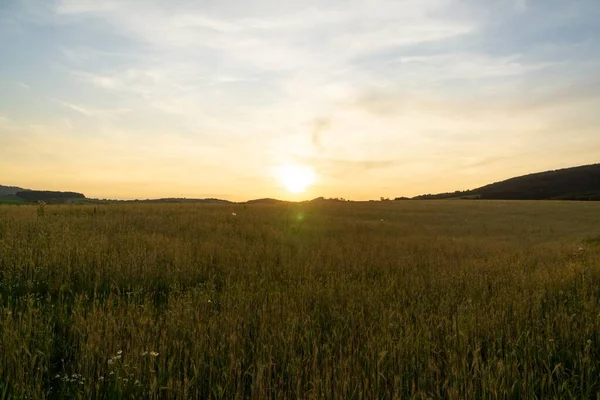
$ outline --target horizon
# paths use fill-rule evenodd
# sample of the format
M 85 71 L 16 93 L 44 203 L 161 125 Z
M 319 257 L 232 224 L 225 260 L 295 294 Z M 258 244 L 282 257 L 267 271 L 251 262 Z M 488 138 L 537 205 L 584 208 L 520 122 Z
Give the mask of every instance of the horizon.
M 358 201 L 473 189 L 490 183 L 532 173 L 597 163 L 600 152 L 600 28 L 600 3 L 594 0 L 571 2 L 532 0 L 483 1 L 435 0 L 320 2 L 226 1 L 215 4 L 202 1 L 173 4 L 166 1 L 21 0 L 0 5 L 0 50 L 5 56 L 0 71 L 0 184 L 42 190 L 70 190 L 98 199 L 214 198 L 231 200 L 270 198 L 293 201 L 337 197 Z
M 172 200 L 223 200 L 232 203 L 244 203 L 257 200 L 271 200 L 291 202 L 308 202 L 321 199 L 328 200 L 340 201 L 361 202 L 385 200 L 407 199 L 411 200 L 419 196 L 451 193 L 475 190 L 491 184 L 495 184 L 511 180 L 515 178 L 520 178 L 532 175 L 543 174 L 550 172 L 581 168 L 595 166 L 600 166 L 600 162 L 590 164 L 580 165 L 563 168 L 557 168 L 545 171 L 538 171 L 530 172 L 524 175 L 511 177 L 493 182 L 489 182 L 478 187 L 463 189 L 452 190 L 447 192 L 440 192 L 436 193 L 430 192 L 424 192 L 414 196 L 406 196 L 402 194 L 390 197 L 379 196 L 379 199 L 373 197 L 361 199 L 355 199 L 336 196 L 323 196 L 317 195 L 314 197 L 308 198 L 302 197 L 303 193 L 297 193 L 293 199 L 282 199 L 271 197 L 256 197 L 234 200 L 224 197 L 188 197 L 160 196 L 148 198 L 138 197 L 119 198 L 119 197 L 114 198 L 102 196 L 98 197 L 91 197 L 84 193 L 79 193 L 84 195 L 87 199 L 105 201 L 133 201 Z M 0 187 L 15 187 L 27 191 L 47 191 L 49 190 L 38 188 L 26 188 L 15 185 L 2 185 L 0 182 Z M 61 189 L 56 191 L 64 192 L 68 192 L 71 190 Z

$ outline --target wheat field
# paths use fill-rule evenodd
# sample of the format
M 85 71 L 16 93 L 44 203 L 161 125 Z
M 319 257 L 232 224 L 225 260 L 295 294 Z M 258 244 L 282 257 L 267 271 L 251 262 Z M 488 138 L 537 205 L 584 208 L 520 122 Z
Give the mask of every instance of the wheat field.
M 294 203 L 278 205 L 126 204 L 21 206 L 0 205 L 0 399 L 103 399 L 126 398 L 177 399 L 365 399 L 441 398 L 458 399 L 505 398 L 598 398 L 600 382 L 600 203 L 465 201 L 411 201 Z

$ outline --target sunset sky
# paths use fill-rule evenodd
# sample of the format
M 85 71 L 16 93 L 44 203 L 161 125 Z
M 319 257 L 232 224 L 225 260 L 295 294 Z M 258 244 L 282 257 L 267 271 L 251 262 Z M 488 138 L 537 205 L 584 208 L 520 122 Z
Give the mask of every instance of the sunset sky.
M 37 189 L 78 191 L 97 198 L 213 197 L 240 200 L 263 197 L 306 199 L 321 196 L 363 200 L 467 189 L 529 172 L 600 162 L 600 0 L 346 0 L 184 1 L 0 0 L 0 184 Z M 314 183 L 303 193 L 291 193 L 280 175 L 291 167 L 313 172 Z

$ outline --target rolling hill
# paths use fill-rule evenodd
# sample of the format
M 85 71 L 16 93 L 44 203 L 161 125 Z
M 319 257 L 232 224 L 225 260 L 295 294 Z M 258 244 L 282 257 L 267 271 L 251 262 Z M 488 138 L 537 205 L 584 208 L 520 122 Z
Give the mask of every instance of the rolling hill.
M 191 204 L 192 203 L 199 203 L 222 204 L 230 204 L 231 202 L 227 200 L 212 198 L 160 198 L 156 199 L 134 200 L 129 200 L 129 202 L 155 203 L 176 203 L 180 204 L 187 203 Z
M 422 200 L 437 199 L 493 199 L 516 200 L 600 200 L 600 164 L 588 165 L 529 174 L 486 185 L 476 189 L 446 193 L 421 195 L 413 198 Z
M 29 190 L 27 191 L 21 191 L 16 193 L 16 197 L 17 196 L 28 202 L 35 202 L 39 201 L 52 202 L 65 202 L 75 200 L 84 200 L 86 196 L 80 193 L 73 192 L 51 191 L 47 191 Z
M 9 186 L 4 186 L 0 185 L 0 196 L 13 195 L 17 195 L 15 194 L 22 191 L 26 191 L 29 189 L 24 189 L 19 187 Z
M 28 190 L 19 187 L 9 186 L 4 186 L 0 185 L 0 203 L 17 204 L 25 202 L 25 200 L 17 196 L 16 193 Z
M 57 202 L 57 203 L 86 200 L 85 196 L 82 193 L 54 191 L 44 191 L 24 189 L 19 187 L 5 186 L 0 185 L 0 203 L 19 203 L 43 201 L 48 202 Z
M 277 199 L 269 198 L 261 198 L 259 199 L 255 199 L 246 201 L 245 204 L 280 204 L 287 203 L 287 201 Z

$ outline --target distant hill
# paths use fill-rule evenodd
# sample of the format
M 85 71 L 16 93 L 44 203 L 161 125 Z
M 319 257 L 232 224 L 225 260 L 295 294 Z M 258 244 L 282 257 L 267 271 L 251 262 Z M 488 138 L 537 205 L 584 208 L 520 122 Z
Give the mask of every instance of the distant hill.
M 0 203 L 19 203 L 43 201 L 48 202 L 64 202 L 78 200 L 85 200 L 86 198 L 83 194 L 74 192 L 48 191 L 32 190 L 11 186 L 4 186 L 0 185 Z
M 16 193 L 16 197 L 17 196 L 28 202 L 44 201 L 47 202 L 62 202 L 72 200 L 84 200 L 86 196 L 80 193 L 72 192 L 48 191 L 29 190 L 27 191 L 21 191 Z
M 212 198 L 197 199 L 179 198 L 161 198 L 159 199 L 132 200 L 136 202 L 151 203 L 201 203 L 222 204 L 230 204 L 231 202 L 227 200 Z
M 600 164 L 588 165 L 530 174 L 513 178 L 503 181 L 494 183 L 474 189 L 449 193 L 419 195 L 413 198 L 422 200 L 435 199 L 490 199 L 525 200 L 600 200 Z
M 249 200 L 244 203 L 248 204 L 276 204 L 289 203 L 286 201 L 270 198 L 263 198 L 259 199 Z
M 0 196 L 13 195 L 17 195 L 15 194 L 22 191 L 26 191 L 29 189 L 25 189 L 18 187 L 10 186 L 6 186 L 0 185 Z
M 319 197 L 311 200 L 305 201 L 303 202 L 314 203 L 334 203 L 345 202 L 350 201 L 343 198 L 331 198 Z

